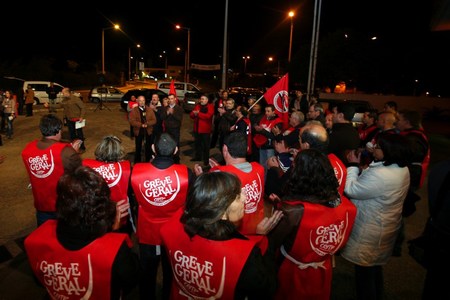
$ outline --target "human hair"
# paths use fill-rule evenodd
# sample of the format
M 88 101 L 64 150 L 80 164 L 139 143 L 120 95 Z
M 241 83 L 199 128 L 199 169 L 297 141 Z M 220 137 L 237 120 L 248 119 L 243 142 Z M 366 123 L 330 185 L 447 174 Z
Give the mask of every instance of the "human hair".
M 81 232 L 85 232 L 89 234 L 89 238 L 93 239 L 103 235 L 110 231 L 115 220 L 116 212 L 115 204 L 110 199 L 110 190 L 106 182 L 101 175 L 91 168 L 86 166 L 80 166 L 72 173 L 65 173 L 59 180 L 57 184 L 57 198 L 56 205 L 57 221 L 67 226 L 79 228 Z
M 208 239 L 220 240 L 226 237 L 237 228 L 231 221 L 222 219 L 228 208 L 236 199 L 241 193 L 241 183 L 237 176 L 228 172 L 207 172 L 198 176 L 189 192 L 185 205 L 184 213 L 181 218 L 181 223 L 183 223 L 185 232 L 191 237 L 198 235 Z
M 154 144 L 155 148 L 155 151 L 158 156 L 171 157 L 172 157 L 174 153 L 177 146 L 177 144 L 173 137 L 168 133 L 162 133 L 156 140 Z
M 62 131 L 63 124 L 61 120 L 56 115 L 52 114 L 47 114 L 43 116 L 42 116 L 40 120 L 39 127 L 41 133 L 44 137 L 53 136 L 57 135 L 58 134 L 61 129 Z
M 320 113 L 324 113 L 324 110 L 322 104 L 318 102 L 313 103 L 311 106 L 313 106 L 314 111 L 319 111 Z
M 403 116 L 403 118 L 407 120 L 413 129 L 420 129 L 422 126 L 421 121 L 422 123 L 422 118 L 419 112 L 418 111 L 408 110 L 402 110 L 398 112 L 398 114 Z
M 240 112 L 244 117 L 247 117 L 249 113 L 246 107 L 241 105 L 237 107 L 236 110 Z
M 272 104 L 268 104 L 264 107 L 267 108 L 271 108 L 271 111 L 274 112 L 275 110 L 275 106 Z
M 351 121 L 353 118 L 356 111 L 354 105 L 344 102 L 343 103 L 339 103 L 336 105 L 337 113 L 342 113 L 345 120 L 347 121 Z
M 327 203 L 335 200 L 339 197 L 338 190 L 339 185 L 332 166 L 327 156 L 318 150 L 316 149 L 306 149 L 299 152 L 294 159 L 293 167 L 291 167 L 290 175 L 285 186 L 285 195 L 283 198 L 287 200 L 294 200 L 299 199 L 314 203 Z
M 304 112 L 299 111 L 295 111 L 291 113 L 291 117 L 295 118 L 298 122 L 300 124 L 304 122 L 305 117 L 303 113 Z
M 112 135 L 107 135 L 99 142 L 95 150 L 95 156 L 98 161 L 107 162 L 117 162 L 123 160 L 125 156 L 125 152 L 122 143 L 121 139 L 116 136 Z
M 325 129 L 322 124 L 306 124 L 301 130 L 300 136 L 302 143 L 308 143 L 310 148 L 310 149 L 314 149 L 318 150 L 323 153 L 327 153 L 327 150 L 329 142 L 328 135 Z
M 228 151 L 231 157 L 236 158 L 245 158 L 247 154 L 247 147 L 248 142 L 247 137 L 245 133 L 241 131 L 234 131 L 226 135 L 224 139 L 224 145 L 226 145 L 228 149 Z
M 378 111 L 375 109 L 369 109 L 365 111 L 368 113 L 368 118 L 373 119 L 375 121 L 377 121 L 378 117 Z
M 398 107 L 397 103 L 394 101 L 387 101 L 386 103 L 385 101 L 384 108 L 390 108 L 394 110 L 395 111 L 397 111 Z
M 407 138 L 399 134 L 385 132 L 378 135 L 377 144 L 383 152 L 383 165 L 388 166 L 392 164 L 396 164 L 400 167 L 408 166 L 411 156 L 411 152 Z

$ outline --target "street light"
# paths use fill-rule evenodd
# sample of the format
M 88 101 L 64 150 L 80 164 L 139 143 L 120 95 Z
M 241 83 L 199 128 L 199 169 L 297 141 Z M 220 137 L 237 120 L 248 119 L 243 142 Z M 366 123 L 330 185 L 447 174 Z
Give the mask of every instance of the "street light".
M 278 60 L 277 65 L 277 77 L 281 76 L 280 75 L 280 60 Z M 269 62 L 273 62 L 274 60 L 274 58 L 272 57 L 270 57 L 268 58 Z
M 290 32 L 289 52 L 288 57 L 288 63 L 292 62 L 291 61 L 292 46 L 293 34 L 293 22 L 294 12 L 292 11 L 290 11 L 288 15 L 289 16 L 291 21 Z
M 181 27 L 180 25 L 176 25 L 176 29 L 180 29 L 187 30 L 188 35 L 187 40 L 187 50 L 185 60 L 185 82 L 189 82 L 189 78 L 190 62 L 190 28 L 186 27 Z
M 131 60 L 133 57 L 131 55 L 131 47 L 129 47 L 128 52 L 128 77 L 130 81 L 131 79 Z M 139 48 L 140 48 L 140 44 L 137 44 L 136 47 Z
M 250 56 L 245 56 L 241 57 L 244 59 L 244 73 L 246 73 L 246 70 L 247 62 L 250 58 Z
M 120 26 L 117 24 L 116 23 L 113 27 L 109 27 L 105 28 L 102 29 L 102 74 L 105 74 L 105 49 L 104 34 L 105 30 L 112 29 L 116 29 L 116 30 L 120 29 Z

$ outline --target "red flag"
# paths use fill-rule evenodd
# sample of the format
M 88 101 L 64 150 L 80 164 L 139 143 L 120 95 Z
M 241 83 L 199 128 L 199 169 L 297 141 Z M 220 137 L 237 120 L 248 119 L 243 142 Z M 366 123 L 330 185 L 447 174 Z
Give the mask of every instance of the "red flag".
M 173 78 L 170 85 L 170 89 L 169 94 L 174 94 L 176 98 L 177 102 L 178 105 L 179 103 L 179 102 L 176 91 L 175 86 L 175 81 Z
M 286 73 L 277 83 L 267 90 L 264 96 L 268 104 L 273 104 L 275 107 L 277 115 L 283 119 L 283 123 L 284 129 L 288 128 L 289 122 L 289 106 L 288 83 L 288 73 Z

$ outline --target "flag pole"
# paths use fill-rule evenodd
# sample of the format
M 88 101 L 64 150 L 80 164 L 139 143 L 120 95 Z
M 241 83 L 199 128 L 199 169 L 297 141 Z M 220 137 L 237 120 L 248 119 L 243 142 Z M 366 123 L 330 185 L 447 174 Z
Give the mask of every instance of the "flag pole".
M 248 109 L 249 112 L 253 107 L 253 106 L 259 102 L 264 96 L 264 93 L 260 98 L 255 101 Z

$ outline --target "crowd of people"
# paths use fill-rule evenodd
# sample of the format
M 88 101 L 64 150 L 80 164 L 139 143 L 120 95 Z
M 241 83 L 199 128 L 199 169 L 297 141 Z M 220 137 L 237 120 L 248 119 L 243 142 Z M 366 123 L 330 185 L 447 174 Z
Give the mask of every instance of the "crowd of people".
M 357 129 L 351 122 L 355 109 L 346 102 L 324 110 L 319 102 L 304 100 L 300 92 L 290 108 L 289 125 L 285 128 L 273 105 L 251 98 L 239 105 L 224 92 L 213 102 L 204 94 L 189 115 L 193 122 L 194 151 L 191 160 L 196 163 L 192 169 L 180 163 L 180 130 L 184 112 L 173 93 L 161 104 L 156 96 L 148 105 L 141 95 L 127 114 L 135 142 L 134 163 L 126 159 L 120 138 L 112 135 L 105 136 L 97 145 L 94 158 L 81 158 L 84 138 L 72 137 L 70 143 L 61 141 L 63 123 L 54 113 L 43 116 L 39 126 L 43 137 L 28 144 L 21 154 L 32 184 L 38 228 L 26 239 L 25 244 L 30 263 L 37 278 L 53 298 L 66 298 L 72 294 L 93 296 L 103 292 L 103 299 L 120 299 L 137 285 L 141 299 L 155 299 L 159 293 L 163 299 L 215 298 L 232 299 L 330 299 L 332 293 L 333 255 L 339 255 L 355 265 L 355 290 L 357 299 L 383 299 L 383 268 L 393 256 L 401 255 L 405 219 L 413 214 L 429 163 L 430 147 L 418 113 L 410 110 L 394 110 L 387 104 L 385 111 L 365 111 L 362 124 Z M 162 287 L 158 290 L 157 278 L 160 264 L 162 268 Z M 58 284 L 62 275 L 75 285 Z M 210 157 L 210 148 L 219 149 L 220 156 Z M 131 240 L 135 237 L 139 251 L 132 251 Z

